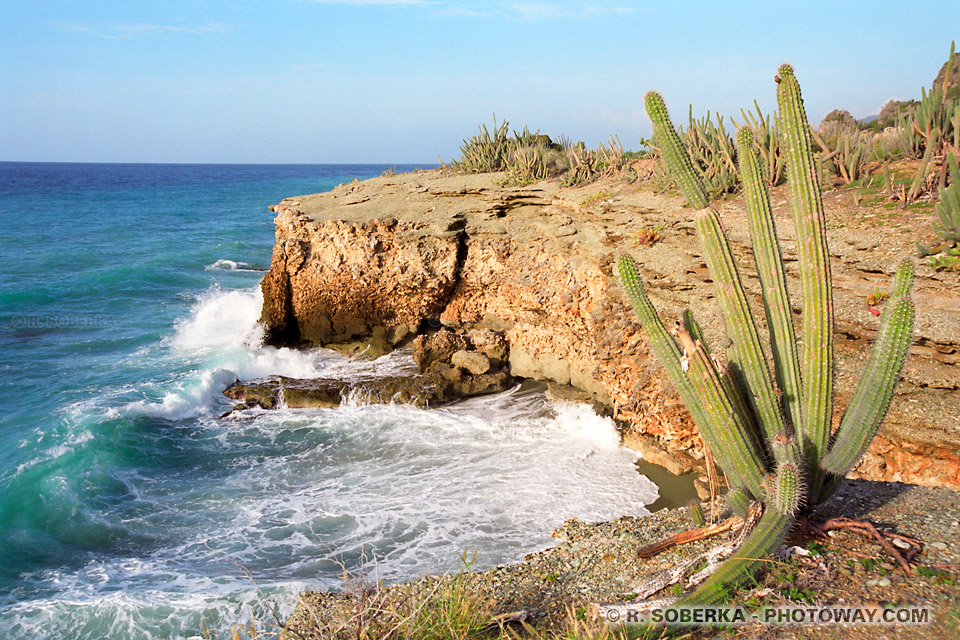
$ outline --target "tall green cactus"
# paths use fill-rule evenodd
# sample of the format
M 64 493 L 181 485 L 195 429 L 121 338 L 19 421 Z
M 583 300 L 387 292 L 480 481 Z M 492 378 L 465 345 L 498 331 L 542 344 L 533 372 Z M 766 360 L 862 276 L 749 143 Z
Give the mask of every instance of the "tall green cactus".
M 658 357 L 731 484 L 730 503 L 739 514 L 746 514 L 750 499 L 763 501 L 765 513 L 737 552 L 710 579 L 680 604 L 690 605 L 712 603 L 754 573 L 791 528 L 796 514 L 826 497 L 864 453 L 886 413 L 910 343 L 914 314 L 911 298 L 913 267 L 907 260 L 898 267 L 893 295 L 882 317 L 878 338 L 865 373 L 836 435 L 831 437 L 833 366 L 833 308 L 824 211 L 806 114 L 792 66 L 782 65 L 778 74 L 779 133 L 787 164 L 787 173 L 797 237 L 802 313 L 798 351 L 787 280 L 767 191 L 750 132 L 742 129 L 736 137 L 753 249 L 770 336 L 773 376 L 718 212 L 710 208 L 705 188 L 672 125 L 661 95 L 650 91 L 645 101 L 668 172 L 696 212 L 696 227 L 706 261 L 717 287 L 717 297 L 730 345 L 727 365 L 711 356 L 691 312 L 686 312 L 676 340 L 667 330 L 647 296 L 635 261 L 625 254 L 617 264 L 623 286 L 649 338 L 652 352 Z

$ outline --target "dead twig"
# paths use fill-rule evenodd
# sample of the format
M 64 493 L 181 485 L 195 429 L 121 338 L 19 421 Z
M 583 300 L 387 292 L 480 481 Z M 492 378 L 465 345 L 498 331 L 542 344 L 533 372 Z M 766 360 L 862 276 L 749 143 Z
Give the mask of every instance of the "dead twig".
M 742 519 L 735 517 L 718 524 L 682 532 L 670 537 L 639 549 L 636 555 L 643 559 L 648 559 L 677 546 L 704 539 L 733 528 L 742 524 Z

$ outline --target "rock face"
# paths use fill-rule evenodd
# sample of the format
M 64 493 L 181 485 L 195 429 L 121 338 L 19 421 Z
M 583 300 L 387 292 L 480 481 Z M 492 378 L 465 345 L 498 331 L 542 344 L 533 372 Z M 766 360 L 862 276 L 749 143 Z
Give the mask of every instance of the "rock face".
M 619 253 L 631 252 L 643 270 L 651 299 L 666 318 L 679 318 L 683 309 L 694 309 L 716 354 L 725 349 L 711 283 L 693 230 L 693 213 L 678 200 L 631 185 L 599 184 L 572 190 L 551 182 L 520 188 L 498 187 L 498 175 L 454 176 L 435 171 L 384 177 L 338 187 L 329 193 L 287 199 L 272 208 L 276 212 L 277 237 L 271 270 L 263 281 L 263 320 L 274 344 L 325 344 L 446 327 L 458 331 L 414 347 L 422 371 L 431 366 L 433 350 L 443 353 L 444 366 L 484 377 L 482 354 L 493 369 L 505 364 L 513 376 L 553 381 L 583 390 L 629 426 L 625 438 L 653 442 L 694 467 L 702 457 L 701 444 L 691 421 L 655 359 L 611 269 Z M 861 477 L 960 488 L 960 276 L 934 272 L 921 262 L 914 295 L 918 312 L 914 343 L 892 409 L 863 463 L 853 473 Z M 885 212 L 855 209 L 826 195 L 837 323 L 837 421 L 853 391 L 877 328 L 877 319 L 866 309 L 865 296 L 887 288 L 898 261 L 914 254 L 913 241 L 931 241 L 928 220 L 885 218 L 882 227 L 871 226 L 871 218 Z M 719 207 L 760 322 L 759 289 L 749 250 L 749 236 L 741 202 L 729 202 Z M 774 190 L 773 200 L 795 304 L 799 299 L 793 226 L 784 191 Z M 648 248 L 633 241 L 640 230 L 662 226 L 661 241 Z M 579 204 L 602 189 L 614 194 L 589 206 Z M 502 333 L 505 343 L 484 342 L 485 331 Z M 469 343 L 475 356 L 456 355 Z

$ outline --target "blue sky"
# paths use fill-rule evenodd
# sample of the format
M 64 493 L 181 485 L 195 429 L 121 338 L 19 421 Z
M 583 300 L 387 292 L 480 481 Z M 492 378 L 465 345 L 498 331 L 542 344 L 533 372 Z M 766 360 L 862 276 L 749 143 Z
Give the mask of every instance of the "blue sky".
M 616 133 L 628 149 L 651 131 L 642 109 L 642 94 L 655 87 L 664 94 L 676 120 L 685 119 L 689 103 L 699 116 L 708 110 L 735 117 L 757 99 L 764 111 L 774 106 L 773 74 L 781 61 L 795 64 L 810 118 L 815 122 L 835 106 L 861 117 L 876 113 L 887 99 L 917 97 L 946 59 L 951 39 L 960 39 L 960 2 L 924 2 L 921 8 L 893 2 L 631 2 L 607 0 L 535 2 L 444 0 L 302 0 L 110 1 L 4 0 L 0 5 L 0 160 L 156 162 L 347 162 L 431 163 L 456 156 L 461 140 L 496 115 L 518 129 L 525 124 L 554 136 L 561 133 L 594 145 Z

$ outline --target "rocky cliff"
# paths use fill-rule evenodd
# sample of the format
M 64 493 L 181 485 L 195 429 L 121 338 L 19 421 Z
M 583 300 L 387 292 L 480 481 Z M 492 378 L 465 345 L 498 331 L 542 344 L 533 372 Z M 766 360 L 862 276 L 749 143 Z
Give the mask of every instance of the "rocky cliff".
M 677 198 L 659 195 L 639 185 L 604 184 L 569 190 L 552 181 L 515 189 L 497 186 L 498 175 L 460 176 L 433 170 L 344 184 L 328 193 L 286 199 L 274 207 L 277 231 L 271 269 L 263 281 L 264 305 L 262 319 L 273 343 L 326 345 L 368 338 L 381 350 L 403 342 L 405 337 L 443 325 L 459 330 L 490 329 L 504 333 L 509 343 L 509 365 L 512 376 L 552 381 L 576 387 L 610 410 L 625 426 L 624 443 L 642 449 L 646 457 L 679 471 L 703 458 L 695 428 L 658 365 L 611 269 L 618 254 L 629 251 L 642 267 L 654 303 L 667 318 L 678 318 L 684 308 L 694 309 L 716 353 L 724 347 L 709 274 L 701 258 L 690 211 Z M 934 272 L 920 263 L 915 291 L 918 317 L 911 355 L 888 418 L 854 476 L 960 488 L 960 276 Z M 930 241 L 929 221 L 922 215 L 849 205 L 844 194 L 826 194 L 837 319 L 838 408 L 844 407 L 864 364 L 879 321 L 866 305 L 866 296 L 886 288 L 898 261 L 914 254 L 913 241 Z M 755 303 L 759 303 L 759 287 L 751 265 L 747 227 L 740 201 L 721 202 L 720 211 Z M 797 289 L 794 233 L 784 191 L 775 190 L 773 199 L 791 284 Z M 638 233 L 660 229 L 660 240 L 649 247 L 637 242 Z

